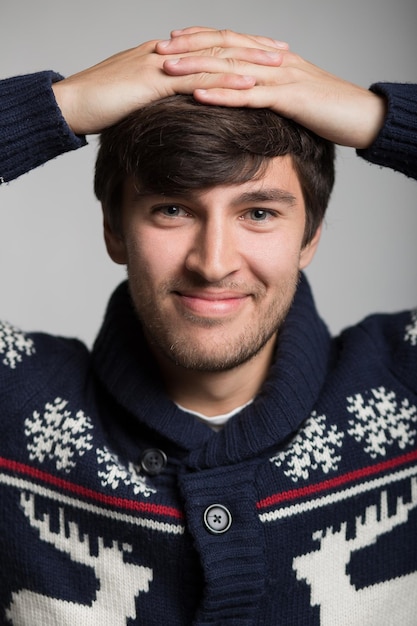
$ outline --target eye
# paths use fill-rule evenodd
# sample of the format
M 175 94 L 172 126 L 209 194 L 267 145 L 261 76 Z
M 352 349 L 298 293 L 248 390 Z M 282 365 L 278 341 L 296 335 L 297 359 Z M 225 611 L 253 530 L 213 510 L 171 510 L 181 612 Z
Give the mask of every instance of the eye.
M 251 220 L 255 222 L 260 222 L 267 221 L 275 217 L 275 213 L 273 211 L 265 209 L 256 208 L 250 210 L 245 214 L 244 218 Z
M 177 205 L 171 204 L 173 205 L 166 205 L 160 206 L 155 208 L 154 211 L 168 217 L 183 217 L 188 215 L 188 212 L 181 207 Z

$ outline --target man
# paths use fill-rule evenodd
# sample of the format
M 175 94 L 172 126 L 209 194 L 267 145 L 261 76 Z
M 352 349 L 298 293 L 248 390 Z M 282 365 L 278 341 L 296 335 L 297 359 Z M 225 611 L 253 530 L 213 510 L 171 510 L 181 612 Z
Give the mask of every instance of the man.
M 183 624 L 414 624 L 416 605 L 415 529 L 417 513 L 416 448 L 417 396 L 417 316 L 412 313 L 372 317 L 333 341 L 316 313 L 307 282 L 299 273 L 312 259 L 319 240 L 321 221 L 332 185 L 332 149 L 327 140 L 362 149 L 366 158 L 416 176 L 415 87 L 379 85 L 369 91 L 347 84 L 300 59 L 279 42 L 202 29 L 175 32 L 170 42 L 151 42 L 53 86 L 68 128 L 54 104 L 46 75 L 21 79 L 37 104 L 36 129 L 28 114 L 16 140 L 23 147 L 19 157 L 0 158 L 4 181 L 84 141 L 80 135 L 104 130 L 96 171 L 96 191 L 103 204 L 106 242 L 111 258 L 128 266 L 128 283 L 114 293 L 91 356 L 79 343 L 24 333 L 5 323 L 1 326 L 1 417 L 2 579 L 0 601 L 3 623 Z

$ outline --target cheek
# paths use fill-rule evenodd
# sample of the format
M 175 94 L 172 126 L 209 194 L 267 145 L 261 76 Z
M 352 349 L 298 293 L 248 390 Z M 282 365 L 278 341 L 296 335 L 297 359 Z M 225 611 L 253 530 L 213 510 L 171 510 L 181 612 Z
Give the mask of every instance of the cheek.
M 138 280 L 152 284 L 159 283 L 167 279 L 169 275 L 178 270 L 180 265 L 181 249 L 180 245 L 166 237 L 157 235 L 153 232 L 151 237 L 147 232 L 137 233 L 126 241 L 127 264 L 128 272 Z
M 281 238 L 272 238 L 267 241 L 266 238 L 257 245 L 252 245 L 250 249 L 251 253 L 247 258 L 247 262 L 254 274 L 265 283 L 274 284 L 283 280 L 287 277 L 293 276 L 298 271 L 300 260 L 300 244 L 288 237 Z

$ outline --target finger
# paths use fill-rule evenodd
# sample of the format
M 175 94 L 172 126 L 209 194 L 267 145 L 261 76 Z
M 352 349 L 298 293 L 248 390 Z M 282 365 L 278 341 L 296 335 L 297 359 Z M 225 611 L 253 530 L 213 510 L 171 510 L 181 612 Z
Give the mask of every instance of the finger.
M 282 62 L 282 56 L 280 52 L 269 52 L 256 49 L 228 49 L 223 51 L 220 48 L 220 54 L 227 54 L 227 56 L 222 58 L 217 56 L 204 55 L 194 56 L 189 56 L 173 59 L 168 59 L 164 61 L 163 66 L 164 71 L 170 75 L 184 75 L 202 72 L 223 73 L 234 73 L 244 75 L 252 75 L 255 69 L 254 66 L 258 66 L 279 67 Z
M 155 49 L 158 54 L 175 54 L 200 50 L 216 47 L 247 47 L 249 48 L 260 47 L 264 49 L 275 50 L 280 47 L 276 41 L 272 39 L 263 37 L 256 37 L 244 35 L 227 30 L 200 30 L 196 32 L 180 34 L 170 40 L 158 42 Z
M 289 49 L 289 44 L 286 42 L 263 36 L 256 35 L 240 34 L 240 36 L 247 37 L 264 45 L 268 46 L 277 47 L 281 49 Z M 216 32 L 217 29 L 210 27 L 206 27 L 197 26 L 193 27 L 189 27 L 182 29 L 178 29 L 171 31 L 171 38 L 175 38 L 187 34 L 193 34 L 197 33 L 201 31 L 208 32 Z M 219 31 L 222 32 L 228 33 L 232 33 L 235 31 L 229 31 Z
M 194 90 L 193 94 L 195 99 L 200 102 L 206 104 L 230 107 L 268 108 L 273 108 L 273 97 L 271 91 L 268 87 L 255 87 L 245 90 L 238 90 L 228 87 L 198 88 Z
M 213 45 L 229 46 L 235 43 L 245 46 L 260 46 L 267 49 L 289 49 L 289 45 L 285 42 L 274 39 L 269 37 L 252 35 L 238 33 L 229 30 L 201 29 L 196 28 L 189 31 L 175 31 L 175 36 L 171 38 L 170 45 L 175 46 L 177 50 L 181 46 L 204 46 L 205 42 L 214 41 Z
M 196 89 L 200 89 L 203 91 L 209 91 L 218 89 L 220 91 L 231 91 L 231 92 L 250 89 L 255 85 L 256 79 L 251 76 L 247 76 L 230 73 L 212 73 L 200 72 L 202 73 L 181 77 L 177 77 L 178 82 L 175 88 L 177 93 L 188 93 L 193 94 Z
M 173 38 L 180 36 L 184 34 L 193 34 L 197 32 L 204 31 L 213 31 L 218 30 L 213 27 L 193 26 L 192 27 L 188 27 L 180 29 L 176 29 L 172 30 L 170 34 L 172 39 Z

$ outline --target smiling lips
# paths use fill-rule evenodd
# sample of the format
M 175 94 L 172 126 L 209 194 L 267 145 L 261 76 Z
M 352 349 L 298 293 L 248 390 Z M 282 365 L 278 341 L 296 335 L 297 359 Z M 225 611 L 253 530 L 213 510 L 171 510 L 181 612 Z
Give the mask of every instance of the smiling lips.
M 217 317 L 222 316 L 226 316 L 237 311 L 247 300 L 250 296 L 246 293 L 239 293 L 230 291 L 218 292 L 203 291 L 197 292 L 174 292 L 183 306 L 195 315 L 207 317 L 212 316 Z

